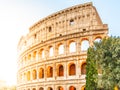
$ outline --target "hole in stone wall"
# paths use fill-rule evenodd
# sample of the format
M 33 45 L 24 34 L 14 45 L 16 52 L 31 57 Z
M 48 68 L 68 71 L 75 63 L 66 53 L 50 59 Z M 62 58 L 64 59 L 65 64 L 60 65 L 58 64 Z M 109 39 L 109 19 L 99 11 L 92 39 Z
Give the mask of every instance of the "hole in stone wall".
M 70 23 L 70 26 L 74 25 L 74 21 L 75 20 L 71 19 L 69 25 Z
M 83 29 L 83 31 L 86 31 L 86 29 Z
M 52 32 L 52 27 L 49 27 L 48 30 L 50 32 Z

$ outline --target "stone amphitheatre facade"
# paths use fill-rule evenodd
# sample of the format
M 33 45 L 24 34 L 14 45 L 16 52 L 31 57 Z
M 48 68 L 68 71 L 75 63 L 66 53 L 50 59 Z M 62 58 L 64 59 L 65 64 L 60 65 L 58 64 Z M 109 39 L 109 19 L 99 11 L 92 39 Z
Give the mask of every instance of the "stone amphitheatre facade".
M 94 41 L 102 39 L 107 36 L 108 32 L 108 28 L 107 24 L 103 24 L 97 12 L 95 7 L 93 6 L 91 2 L 87 3 L 86 3 L 70 7 L 63 10 L 57 12 L 42 19 L 29 28 L 29 32 L 26 36 L 22 36 L 18 44 L 18 59 L 17 63 L 18 63 L 17 84 L 17 90 L 84 90 L 85 84 L 85 78 L 86 70 L 85 70 L 87 54 L 87 49 L 88 47 L 93 45 Z

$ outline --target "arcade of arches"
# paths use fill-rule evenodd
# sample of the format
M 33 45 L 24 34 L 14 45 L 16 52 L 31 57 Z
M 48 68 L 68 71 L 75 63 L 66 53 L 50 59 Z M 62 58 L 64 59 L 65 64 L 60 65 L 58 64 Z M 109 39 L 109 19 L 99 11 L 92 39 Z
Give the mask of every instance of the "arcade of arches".
M 60 86 L 58 86 L 56 90 L 65 90 L 64 87 Z M 76 87 L 72 86 L 71 86 L 67 89 L 70 90 L 76 90 Z M 47 90 L 53 90 L 53 88 L 52 87 L 48 87 Z M 38 90 L 45 90 L 44 89 L 44 87 L 40 87 Z M 85 88 L 86 87 L 82 86 L 81 90 L 85 90 Z M 37 90 L 36 88 L 31 89 L 33 90 Z M 29 90 L 30 90 L 30 89 L 26 89 Z
M 17 90 L 85 90 L 86 64 L 87 53 L 87 49 L 92 46 L 93 46 L 94 42 L 98 42 L 102 39 L 107 37 L 108 32 L 108 28 L 107 24 L 103 24 L 102 21 L 99 16 L 96 9 L 92 4 L 91 2 L 87 3 L 73 6 L 60 11 L 48 16 L 42 19 L 29 28 L 29 32 L 26 36 L 22 36 L 18 44 L 18 59 L 17 86 Z
M 55 66 L 51 65 L 47 65 L 45 68 L 45 65 L 43 65 L 38 68 L 34 68 L 30 70 L 24 71 L 26 72 L 20 72 L 22 73 L 18 75 L 20 75 L 20 80 L 18 81 L 23 82 L 25 81 L 26 82 L 37 80 L 41 80 L 47 78 L 52 78 L 56 77 L 54 75 L 56 72 L 56 76 L 59 77 L 65 77 L 65 74 L 68 73 L 68 76 L 76 76 L 78 74 L 77 71 L 78 67 L 77 69 L 78 65 L 77 66 L 76 62 L 71 62 L 66 66 L 65 64 L 61 63 L 59 63 L 59 64 Z M 36 60 L 40 58 L 44 59 L 46 55 L 46 50 L 42 48 L 39 53 L 36 51 L 33 52 L 33 54 L 28 54 L 28 56 L 24 57 L 22 61 L 22 63 L 27 63 L 28 61 L 32 61 L 32 59 Z M 77 51 L 76 47 L 78 46 L 76 42 L 72 40 L 73 41 L 69 42 L 69 53 L 76 53 Z M 86 73 L 86 64 L 85 60 L 82 60 L 81 64 L 78 66 L 80 66 L 79 71 L 80 71 L 80 75 L 85 75 Z M 87 41 L 86 39 L 82 41 L 81 44 L 81 51 L 86 52 L 87 48 L 89 48 L 89 44 L 90 46 L 88 39 Z M 60 43 L 59 45 L 58 43 L 58 53 L 59 55 L 63 55 L 65 51 L 64 44 Z M 49 54 L 49 58 L 50 57 L 54 56 L 54 51 L 55 49 L 51 46 L 50 46 L 48 51 L 50 52 L 48 53 L 52 52 L 52 54 Z M 69 87 L 69 90 L 75 90 L 77 89 L 73 86 Z M 57 88 L 59 89 L 57 90 L 63 90 L 65 89 L 61 86 Z M 99 41 L 102 39 L 100 38 L 96 38 L 95 41 Z M 49 87 L 48 90 L 53 90 L 53 88 L 51 87 Z M 42 87 L 38 90 L 44 90 L 44 88 Z M 82 49 L 84 45 L 85 46 L 87 47 L 83 49 Z M 81 90 L 84 90 L 84 87 L 82 87 Z M 36 90 L 36 88 L 33 88 L 33 90 Z M 66 70 L 67 68 L 67 72 Z
M 27 81 L 31 80 L 35 80 L 39 78 L 40 80 L 40 78 L 44 78 L 45 74 L 45 71 L 47 71 L 46 74 L 47 78 L 53 77 L 53 71 L 54 73 L 53 69 L 56 67 L 54 67 L 50 65 L 51 66 L 46 67 L 46 70 L 44 67 L 40 67 L 39 70 L 35 69 L 26 71 L 26 72 L 23 73 L 25 74 L 22 74 L 23 72 L 19 75 L 22 75 L 20 76 L 21 78 L 19 79 L 24 80 L 29 80 Z M 39 51 L 41 51 L 41 55 L 40 54 L 39 56 L 39 52 L 37 56 L 37 51 L 33 52 L 33 54 L 29 54 L 28 57 L 28 59 L 26 58 L 27 57 L 23 58 L 22 62 L 25 63 L 27 63 L 28 60 L 31 61 L 32 59 L 31 60 L 32 56 L 35 61 L 40 56 L 42 57 L 41 58 L 45 57 L 45 54 L 42 54 L 45 52 L 42 52 L 46 50 L 43 49 L 41 50 Z M 67 69 L 68 67 L 68 74 L 69 76 L 76 75 L 76 64 L 74 63 L 69 63 Z M 60 65 L 56 66 L 57 69 L 56 70 L 57 76 L 62 77 L 60 76 L 64 76 L 64 65 L 62 64 L 58 64 Z M 76 42 L 73 41 L 69 43 L 69 50 L 70 50 L 69 52 L 71 53 L 76 52 Z M 86 67 L 86 62 L 83 62 L 81 65 L 80 70 L 82 75 L 86 74 L 85 65 Z M 57 52 L 62 53 L 64 52 L 64 45 L 62 44 L 60 44 L 58 48 L 60 49 L 58 49 L 59 51 Z M 81 49 L 83 46 L 89 46 L 89 43 L 85 44 L 84 42 L 88 41 L 86 40 L 84 41 L 84 39 L 81 45 Z M 54 50 L 53 47 L 50 47 L 49 51 L 53 52 L 52 53 L 50 56 L 51 58 L 51 55 L 54 55 L 53 50 Z M 96 39 L 95 40 L 95 41 L 99 39 L 100 41 L 101 39 L 102 38 L 98 38 Z M 85 48 L 85 49 L 86 50 L 82 49 L 84 51 L 88 50 Z

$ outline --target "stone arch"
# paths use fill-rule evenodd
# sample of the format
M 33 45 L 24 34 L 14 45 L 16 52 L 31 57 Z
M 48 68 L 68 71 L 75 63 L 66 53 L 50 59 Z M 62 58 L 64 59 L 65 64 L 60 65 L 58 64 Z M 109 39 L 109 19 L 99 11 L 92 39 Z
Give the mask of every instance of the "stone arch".
M 81 90 L 85 90 L 85 85 L 81 87 Z
M 86 65 L 87 65 L 85 61 L 83 64 L 82 62 L 81 69 L 81 73 L 82 75 L 86 74 Z
M 44 88 L 42 87 L 40 87 L 39 90 L 44 90 Z
M 58 89 L 56 90 L 63 90 L 65 89 L 61 86 L 58 86 Z
M 70 63 L 72 64 L 69 64 L 69 71 L 68 69 L 69 72 L 70 77 L 72 75 L 76 75 L 76 65 L 74 63 Z
M 89 47 L 90 46 L 89 39 L 85 38 L 84 37 L 81 41 L 81 51 L 87 51 L 87 50 Z
M 59 54 L 64 54 L 64 46 L 61 42 L 59 45 L 58 43 L 58 54 L 61 55 Z
M 100 36 L 94 36 L 94 39 L 92 40 L 99 39 L 97 38 L 101 39 L 104 37 L 102 36 L 98 35 Z
M 48 28 L 48 32 L 52 32 L 52 26 L 49 26 Z
M 73 86 L 71 86 L 70 85 L 69 90 L 75 90 L 77 89 Z
M 45 58 L 45 51 L 44 48 L 41 52 L 41 58 Z
M 53 77 L 53 67 L 49 66 L 47 68 L 47 77 Z
M 73 40 L 69 42 L 69 52 L 71 53 L 76 52 L 76 42 Z
M 34 90 L 36 90 L 36 88 L 31 89 Z
M 31 60 L 31 54 L 28 55 L 28 60 Z
M 33 59 L 36 60 L 37 55 L 37 51 L 34 51 L 33 54 Z
M 48 87 L 48 89 L 46 90 L 53 90 L 52 87 Z
M 30 71 L 28 71 L 27 74 L 27 80 L 29 81 L 31 79 L 30 76 Z
M 63 64 L 62 66 L 61 64 L 57 66 L 58 70 L 57 68 L 57 76 L 64 76 L 64 69 Z
M 50 57 L 54 55 L 54 51 L 53 46 L 49 46 L 49 55 Z
M 34 69 L 32 72 L 32 76 L 33 80 L 37 79 L 37 71 Z
M 101 36 L 97 36 L 96 38 L 95 36 L 94 42 L 99 42 L 103 39 L 102 38 Z
M 40 49 L 39 54 L 40 59 L 41 58 L 45 58 L 45 51 L 42 47 L 42 49 Z
M 41 67 L 39 70 L 39 78 L 44 78 L 44 69 Z
M 74 19 L 70 19 L 69 24 L 71 26 L 75 24 L 75 20 Z

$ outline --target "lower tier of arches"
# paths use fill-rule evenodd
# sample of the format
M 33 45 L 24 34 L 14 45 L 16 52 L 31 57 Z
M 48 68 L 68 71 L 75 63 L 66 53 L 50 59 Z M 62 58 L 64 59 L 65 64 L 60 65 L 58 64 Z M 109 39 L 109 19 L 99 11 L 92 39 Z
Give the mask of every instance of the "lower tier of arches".
M 17 87 L 17 90 L 85 90 L 85 80 L 81 81 L 83 82 L 77 81 L 73 81 L 75 80 L 71 81 L 70 81 L 66 83 L 66 81 L 64 82 L 65 81 L 61 82 L 63 81 L 59 82 L 54 83 L 56 82 L 43 83 L 45 82 L 41 83 L 31 83 L 26 85 L 22 85 Z

